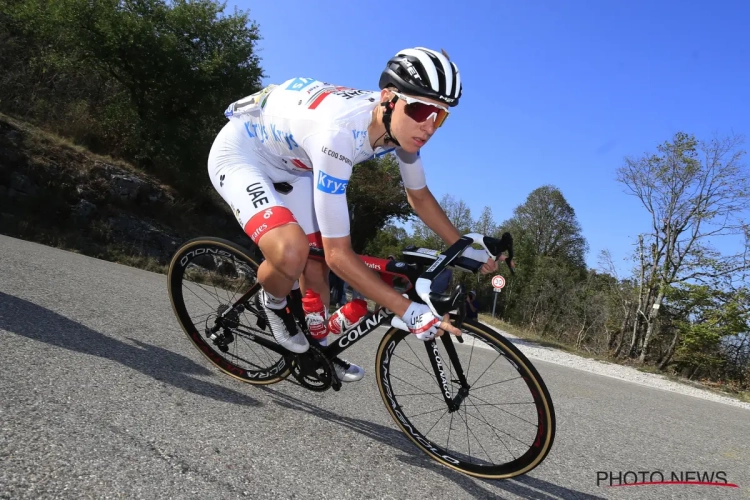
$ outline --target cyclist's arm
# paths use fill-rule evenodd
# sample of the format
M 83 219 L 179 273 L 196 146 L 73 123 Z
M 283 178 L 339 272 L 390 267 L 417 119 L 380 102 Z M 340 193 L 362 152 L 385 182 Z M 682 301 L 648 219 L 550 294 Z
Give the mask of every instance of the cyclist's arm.
M 411 302 L 385 283 L 369 268 L 361 261 L 351 248 L 351 241 L 349 236 L 335 238 L 322 238 L 327 263 L 334 273 L 344 278 L 347 283 L 366 297 L 381 305 L 386 307 L 400 317 L 404 315 Z
M 397 148 L 396 155 L 398 159 L 402 177 L 406 190 L 408 202 L 423 222 L 443 240 L 449 246 L 459 240 L 461 235 L 445 213 L 426 185 L 423 165 L 418 154 L 407 153 Z M 479 271 L 483 274 L 495 271 L 497 267 L 495 260 L 490 257 Z M 483 252 L 468 247 L 464 254 L 476 260 L 482 260 L 487 257 Z
M 406 188 L 407 199 L 410 205 L 425 224 L 433 231 L 448 245 L 455 243 L 461 236 L 459 232 L 450 221 L 427 186 L 421 159 L 418 154 L 405 152 L 398 148 L 396 152 L 403 181 Z
M 305 139 L 303 145 L 313 164 L 314 186 L 314 206 L 328 266 L 340 277 L 365 296 L 401 316 L 406 312 L 411 302 L 378 278 L 376 274 L 359 259 L 351 247 L 349 214 L 346 199 L 346 191 L 353 166 L 351 160 L 354 156 L 354 145 L 349 138 L 351 134 L 329 132 L 316 134 Z

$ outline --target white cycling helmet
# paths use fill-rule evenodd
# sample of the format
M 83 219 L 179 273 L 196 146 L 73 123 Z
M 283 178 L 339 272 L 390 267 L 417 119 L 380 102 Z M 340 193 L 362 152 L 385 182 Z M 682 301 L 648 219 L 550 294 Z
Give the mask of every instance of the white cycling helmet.
M 423 97 L 437 100 L 445 103 L 451 107 L 456 106 L 462 93 L 462 88 L 459 70 L 455 64 L 451 62 L 444 51 L 438 52 L 422 47 L 403 49 L 388 61 L 386 69 L 382 72 L 379 83 L 380 90 L 393 85 L 401 92 L 418 97 Z

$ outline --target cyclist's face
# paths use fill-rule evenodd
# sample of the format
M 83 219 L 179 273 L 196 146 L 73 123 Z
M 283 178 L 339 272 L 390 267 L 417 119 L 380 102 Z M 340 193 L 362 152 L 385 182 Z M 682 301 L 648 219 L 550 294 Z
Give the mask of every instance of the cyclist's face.
M 415 153 L 428 142 L 430 138 L 435 132 L 435 116 L 431 117 L 420 123 L 408 116 L 405 111 L 406 103 L 403 99 L 399 99 L 396 103 L 391 122 L 391 131 L 395 138 L 401 145 L 402 149 L 407 152 Z M 441 107 L 445 107 L 445 104 L 435 100 L 419 97 L 420 101 L 434 104 Z M 391 93 L 389 98 L 394 97 Z

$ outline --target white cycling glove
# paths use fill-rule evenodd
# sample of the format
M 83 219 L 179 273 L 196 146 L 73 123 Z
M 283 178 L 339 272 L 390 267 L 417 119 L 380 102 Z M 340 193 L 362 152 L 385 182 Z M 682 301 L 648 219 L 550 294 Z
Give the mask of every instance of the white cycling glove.
M 417 338 L 423 341 L 428 341 L 434 338 L 442 319 L 435 316 L 427 305 L 414 302 L 412 302 L 406 311 L 402 319 L 409 329 L 412 334 L 415 334 Z

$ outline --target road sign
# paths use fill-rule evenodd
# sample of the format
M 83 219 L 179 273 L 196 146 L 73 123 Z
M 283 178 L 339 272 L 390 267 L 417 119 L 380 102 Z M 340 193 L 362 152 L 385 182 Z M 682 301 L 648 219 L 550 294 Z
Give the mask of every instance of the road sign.
M 503 276 L 499 275 L 495 275 L 492 279 L 492 284 L 493 288 L 498 289 L 502 289 L 505 285 L 505 280 Z
M 502 291 L 502 289 L 505 285 L 505 278 L 501 275 L 496 275 L 492 278 L 491 282 L 493 286 L 493 290 L 494 294 L 493 301 L 492 315 L 493 319 L 495 317 L 495 313 L 497 298 L 498 294 Z

